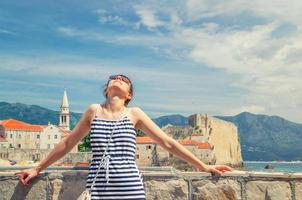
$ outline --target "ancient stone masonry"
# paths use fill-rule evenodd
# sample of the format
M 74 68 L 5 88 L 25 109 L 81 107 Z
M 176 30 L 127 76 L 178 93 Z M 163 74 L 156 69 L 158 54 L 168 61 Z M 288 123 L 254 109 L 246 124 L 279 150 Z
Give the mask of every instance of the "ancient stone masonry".
M 227 164 L 233 166 L 242 166 L 242 159 L 241 150 L 237 128 L 233 123 L 218 119 L 214 117 L 209 116 L 200 114 L 196 114 L 189 116 L 188 121 L 189 121 L 189 125 L 193 127 L 193 136 L 200 135 L 199 137 L 195 137 L 195 140 L 202 142 L 207 142 L 211 145 L 213 154 L 212 155 L 213 163 L 218 164 Z
M 214 199 L 221 200 L 256 200 L 260 199 L 281 200 L 302 200 L 302 173 L 277 173 L 255 172 L 248 172 L 238 171 L 225 173 L 220 176 L 212 176 L 211 174 L 203 172 L 181 172 L 176 170 L 166 171 L 153 171 L 142 168 L 139 168 L 143 175 L 144 186 L 148 200 L 210 200 Z M 30 182 L 30 186 L 25 186 L 19 181 L 18 177 L 13 175 L 13 172 L 0 172 L 0 200 L 14 199 L 19 199 L 30 200 L 34 199 L 57 200 L 63 200 L 76 199 L 85 188 L 85 181 L 88 172 L 85 170 L 63 170 L 65 171 L 43 172 L 36 178 Z
M 189 116 L 189 125 L 181 126 L 174 126 L 169 124 L 161 128 L 169 136 L 176 140 L 206 164 L 224 164 L 235 167 L 241 167 L 243 163 L 241 155 L 241 149 L 238 137 L 237 127 L 232 123 L 215 118 L 200 114 L 197 114 Z M 173 166 L 180 170 L 189 171 L 194 171 L 195 169 L 188 163 L 173 155 L 163 148 L 149 137 L 137 137 L 137 155 L 136 155 L 139 166 Z
M 50 123 L 44 125 L 32 124 L 21 121 L 16 119 L 12 119 L 0 120 L 0 150 L 7 149 L 39 150 L 54 149 L 57 144 L 65 137 L 71 133 L 70 128 L 70 118 L 69 105 L 67 97 L 67 93 L 65 89 L 60 109 L 59 116 L 59 125 L 55 125 Z M 77 152 L 78 150 L 77 145 L 72 148 L 71 152 Z

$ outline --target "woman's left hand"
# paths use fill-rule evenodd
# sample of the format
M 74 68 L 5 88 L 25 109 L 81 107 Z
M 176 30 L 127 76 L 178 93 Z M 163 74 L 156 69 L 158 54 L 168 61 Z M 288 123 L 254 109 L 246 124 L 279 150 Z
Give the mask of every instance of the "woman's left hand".
M 205 171 L 206 172 L 212 173 L 221 175 L 222 173 L 230 171 L 234 171 L 232 170 L 234 169 L 226 165 L 207 165 L 207 167 Z

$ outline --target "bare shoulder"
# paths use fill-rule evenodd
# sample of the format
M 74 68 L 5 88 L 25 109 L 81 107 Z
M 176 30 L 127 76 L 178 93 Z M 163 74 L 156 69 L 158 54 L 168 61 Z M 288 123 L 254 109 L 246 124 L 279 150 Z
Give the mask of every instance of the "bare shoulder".
M 88 108 L 94 110 L 100 105 L 96 103 L 91 103 L 93 104 L 90 104 Z
M 84 116 L 91 124 L 93 117 L 94 119 L 94 117 L 98 104 L 94 103 L 93 103 L 89 105 L 86 110 L 84 114 Z
M 137 106 L 132 106 L 134 107 L 130 107 L 132 113 L 137 114 L 138 114 L 143 111 L 142 110 L 141 108 Z
M 138 123 L 141 119 L 142 115 L 143 112 L 141 108 L 136 106 L 132 106 L 134 107 L 127 107 L 130 109 L 129 114 L 130 119 L 133 123 L 136 128 Z
M 93 103 L 89 105 L 86 111 L 91 114 L 95 112 L 98 106 L 98 105 L 99 104 Z
M 132 107 L 129 107 L 130 111 L 131 114 L 138 117 L 144 113 L 140 107 L 136 106 Z

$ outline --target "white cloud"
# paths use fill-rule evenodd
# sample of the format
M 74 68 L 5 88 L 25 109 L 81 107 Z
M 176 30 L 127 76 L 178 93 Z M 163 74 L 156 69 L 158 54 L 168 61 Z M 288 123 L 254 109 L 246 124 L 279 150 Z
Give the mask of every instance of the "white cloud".
M 302 8 L 302 2 L 298 0 L 291 1 L 279 0 L 272 0 L 264 1 L 260 0 L 248 1 L 237 0 L 221 1 L 210 1 L 202 0 L 204 1 L 194 0 L 186 0 L 186 9 L 188 18 L 192 21 L 207 17 L 224 16 L 235 16 L 243 12 L 248 11 L 259 17 L 261 17 L 275 21 L 288 21 L 292 22 L 296 24 L 301 24 L 301 20 L 302 14 L 301 12 Z
M 170 14 L 170 20 L 172 25 L 178 25 L 182 24 L 182 19 L 176 14 L 178 13 L 173 12 L 171 13 Z
M 31 92 L 40 95 L 43 93 L 43 97 L 52 96 L 54 91 L 61 91 L 65 85 L 72 95 L 86 96 L 84 99 L 78 100 L 83 102 L 82 106 L 72 103 L 76 110 L 82 109 L 97 96 L 101 96 L 98 91 L 106 82 L 109 75 L 116 73 L 124 73 L 130 77 L 134 84 L 135 92 L 133 104 L 141 106 L 148 111 L 163 110 L 159 113 L 171 114 L 169 113 L 191 114 L 198 110 L 201 112 L 212 112 L 215 114 L 217 107 L 217 102 L 212 99 L 216 94 L 203 96 L 211 89 L 207 87 L 208 83 L 201 84 L 200 80 L 206 81 L 211 79 L 203 75 L 197 73 L 193 74 L 189 72 L 175 70 L 175 67 L 168 68 L 163 67 L 155 69 L 155 68 L 143 66 L 137 66 L 132 64 L 113 62 L 106 62 L 101 59 L 86 58 L 79 56 L 52 54 L 45 56 L 34 57 L 22 55 L 0 55 L 1 65 L 0 70 L 2 75 L 9 74 L 21 75 L 26 79 L 20 80 L 0 81 L 1 83 L 6 85 L 13 84 L 15 88 L 13 93 L 7 92 L 6 100 L 13 99 L 21 102 L 20 97 L 24 95 L 31 96 Z M 230 101 L 231 97 L 221 97 L 220 101 Z M 31 77 L 40 77 L 40 79 L 28 81 Z M 49 85 L 40 80 L 49 80 Z M 31 99 L 33 104 L 38 104 L 35 99 Z M 21 96 L 14 95 L 20 91 Z M 27 98 L 26 102 L 30 102 L 30 98 Z M 52 103 L 55 109 L 56 104 Z M 73 98 L 72 102 L 77 101 Z M 35 87 L 34 91 L 30 90 Z M 48 93 L 49 89 L 52 93 Z M 46 103 L 41 105 L 46 106 Z
M 183 23 L 177 27 L 168 20 L 164 22 L 169 31 L 165 33 L 166 37 L 174 43 L 169 47 L 165 46 L 165 51 L 157 50 L 159 52 L 167 52 L 167 55 L 177 55 L 177 47 L 182 47 L 189 50 L 181 53 L 186 53 L 187 59 L 211 67 L 222 69 L 231 74 L 237 75 L 238 79 L 234 79 L 232 84 L 247 90 L 249 94 L 241 98 L 245 101 L 234 106 L 234 111 L 248 111 L 272 113 L 277 113 L 291 118 L 300 119 L 297 112 L 292 111 L 301 106 L 302 96 L 302 79 L 300 78 L 302 74 L 302 57 L 298 55 L 302 52 L 302 38 L 301 23 L 302 13 L 300 12 L 302 5 L 300 1 L 291 2 L 283 1 L 255 1 L 251 2 L 234 0 L 235 1 L 198 1 L 188 0 L 186 6 L 186 15 L 179 11 L 174 13 L 177 17 L 182 17 L 181 22 L 196 22 L 200 24 L 199 26 L 189 26 Z M 227 26 L 224 24 L 219 24 L 214 21 L 204 23 L 200 20 L 211 17 L 220 16 L 220 17 L 227 16 L 237 17 L 245 12 L 249 12 L 256 18 L 263 18 L 260 24 L 256 24 L 249 27 L 240 29 L 240 26 Z M 298 28 L 289 35 L 285 35 L 281 37 L 274 37 L 274 32 L 284 23 L 289 23 Z M 164 15 L 171 11 L 159 8 L 155 11 L 160 15 Z M 232 111 L 226 109 L 227 113 Z
M 12 31 L 6 29 L 0 28 L 0 34 L 5 34 L 12 35 L 16 35 L 16 33 Z
M 166 58 L 183 60 L 184 58 L 189 64 L 204 66 L 218 70 L 225 71 L 230 78 L 231 86 L 238 87 L 247 92 L 237 99 L 233 99 L 232 109 L 227 109 L 230 104 L 221 112 L 249 111 L 281 114 L 289 118 L 302 120 L 298 110 L 302 110 L 302 81 L 300 77 L 302 73 L 302 25 L 301 21 L 302 15 L 302 1 L 287 1 L 283 0 L 265 1 L 260 0 L 250 1 L 233 0 L 225 1 L 187 0 L 184 4 L 180 2 L 147 1 L 140 4 L 130 5 L 135 11 L 137 18 L 130 18 L 137 21 L 130 22 L 122 13 L 115 13 L 100 9 L 95 12 L 101 24 L 111 24 L 134 27 L 131 33 L 127 32 L 117 32 L 110 35 L 95 29 L 82 29 L 75 27 L 59 27 L 58 31 L 64 35 L 81 40 L 106 42 L 119 45 L 128 45 L 144 47 Z M 78 77 L 88 76 L 94 79 L 105 75 L 106 70 L 119 72 L 125 69 L 116 65 L 99 62 L 68 62 L 52 63 L 35 62 L 31 59 L 26 62 L 28 66 L 24 65 L 23 61 L 17 59 L 10 62 L 5 61 L 3 66 L 16 71 L 26 70 L 30 65 L 33 73 L 63 74 L 72 71 L 73 76 Z M 167 79 L 181 88 L 185 88 L 177 81 L 190 82 L 190 77 L 185 77 L 184 73 L 175 71 L 170 75 L 168 70 L 162 73 L 158 70 L 148 69 L 141 70 L 137 67 L 130 66 L 126 71 L 134 75 L 138 70 L 146 80 L 155 80 L 154 87 L 160 88 L 159 84 L 166 84 L 170 91 L 171 86 L 161 79 Z M 273 35 L 283 23 L 290 23 L 295 29 L 288 36 L 285 32 L 280 38 Z M 252 22 L 246 22 L 247 26 L 239 18 L 246 15 L 247 12 Z M 196 78 L 199 74 L 192 74 L 191 79 Z M 40 66 L 53 67 L 47 70 Z M 169 108 L 180 106 L 176 103 Z M 143 81 L 141 77 L 137 76 L 139 81 Z M 150 31 L 146 33 L 145 27 Z M 257 20 L 261 21 L 257 25 Z M 162 87 L 162 92 L 166 89 Z M 231 20 L 230 26 L 228 20 Z
M 272 38 L 271 33 L 278 25 L 274 23 L 265 25 L 255 26 L 251 31 L 230 31 L 213 34 L 209 34 L 202 30 L 185 30 L 184 33 L 186 36 L 190 35 L 190 43 L 195 43 L 189 57 L 198 62 L 205 63 L 207 66 L 221 68 L 232 74 L 238 74 L 240 79 L 234 80 L 233 84 L 246 89 L 251 93 L 246 98 L 246 103 L 256 103 L 261 105 L 259 110 L 252 107 L 255 111 L 269 111 L 269 107 L 268 102 L 273 101 L 281 108 L 289 106 L 289 97 L 292 105 L 297 105 L 302 99 L 302 83 L 302 58 L 297 56 L 293 59 L 291 58 L 293 53 L 301 52 L 302 48 L 301 41 L 301 33 L 297 33 L 295 37 L 280 39 Z M 236 109 L 244 111 L 244 107 Z M 277 108 L 272 112 L 279 112 Z M 290 112 L 285 115 L 291 115 Z M 265 107 L 268 109 L 261 109 Z
M 155 14 L 155 11 L 150 8 L 148 8 L 140 6 L 136 6 L 136 12 L 141 19 L 140 22 L 145 26 L 152 29 L 153 28 L 154 28 L 165 25 L 165 23 L 163 21 L 159 20 Z M 175 15 L 173 19 L 173 20 L 177 20 Z
M 85 80 L 88 76 L 90 80 L 106 80 L 112 74 L 123 73 L 127 74 L 130 78 L 133 77 L 135 82 L 141 82 L 145 84 L 152 84 L 155 89 L 158 85 L 158 90 L 169 90 L 162 87 L 165 85 L 172 85 L 176 86 L 180 89 L 185 88 L 184 84 L 190 81 L 195 75 L 185 74 L 179 71 L 170 72 L 170 70 L 162 71 L 162 68 L 154 69 L 154 68 L 130 64 L 111 61 L 105 61 L 101 59 L 86 58 L 81 56 L 73 55 L 49 54 L 50 55 L 36 57 L 20 55 L 0 55 L 1 64 L 0 69 L 3 74 L 4 72 L 11 73 L 20 73 L 28 75 L 46 76 L 53 77 L 65 77 L 76 78 Z M 175 91 L 175 86 L 171 89 Z M 199 76 L 198 75 L 195 76 L 195 79 Z
M 302 50 L 302 33 L 300 21 L 302 15 L 300 9 L 301 3 L 294 4 L 283 1 L 266 2 L 260 1 L 251 2 L 234 0 L 225 2 L 199 1 L 187 1 L 185 12 L 177 6 L 166 6 L 154 3 L 133 6 L 142 24 L 154 32 L 147 35 L 138 32 L 134 34 L 120 34 L 105 36 L 101 33 L 71 29 L 60 29 L 67 35 L 93 39 L 120 44 L 144 46 L 151 49 L 156 53 L 164 55 L 169 58 L 178 59 L 186 59 L 190 62 L 224 70 L 229 74 L 235 75 L 239 78 L 233 80 L 232 85 L 248 91 L 248 95 L 241 98 L 245 100 L 245 105 L 239 105 L 235 110 L 247 108 L 251 110 L 267 112 L 277 112 L 277 108 L 284 109 L 288 106 L 288 97 L 290 97 L 292 107 L 299 106 L 302 99 L 302 79 L 298 78 L 302 75 L 302 58 L 300 54 Z M 267 23 L 256 24 L 240 30 L 240 26 L 227 26 L 215 21 L 203 22 L 199 19 L 218 16 L 236 16 L 248 11 L 257 17 L 266 19 Z M 282 37 L 274 37 L 273 33 L 285 22 L 290 23 L 298 28 L 290 35 Z M 193 22 L 198 22 L 200 26 L 189 26 Z M 161 27 L 165 28 L 165 32 L 161 33 Z M 276 9 L 268 5 L 277 5 Z M 275 106 L 269 105 L 271 100 Z M 287 115 L 291 115 L 289 109 Z
M 103 9 L 99 9 L 95 10 L 95 12 L 98 16 L 98 21 L 102 24 L 110 24 L 126 26 L 133 27 L 131 28 L 137 29 L 139 24 L 140 23 L 134 22 L 130 22 L 132 21 L 127 20 L 121 16 L 115 14 L 111 14 L 111 13 Z
M 81 30 L 76 28 L 66 27 L 58 27 L 58 32 L 62 33 L 67 36 L 74 37 L 78 37 L 81 39 L 91 40 L 95 40 L 103 42 L 118 44 L 127 45 L 132 45 L 147 46 L 153 44 L 161 44 L 161 45 L 166 43 L 168 44 L 172 42 L 170 41 L 165 41 L 166 37 L 155 36 L 151 35 L 149 36 L 137 34 L 126 35 L 122 34 L 116 34 L 107 35 L 103 33 L 89 30 Z
M 59 84 L 55 84 L 42 82 L 24 81 L 16 80 L 7 80 L 1 79 L 0 82 L 0 84 L 4 84 L 19 85 L 23 85 L 39 87 L 59 87 Z

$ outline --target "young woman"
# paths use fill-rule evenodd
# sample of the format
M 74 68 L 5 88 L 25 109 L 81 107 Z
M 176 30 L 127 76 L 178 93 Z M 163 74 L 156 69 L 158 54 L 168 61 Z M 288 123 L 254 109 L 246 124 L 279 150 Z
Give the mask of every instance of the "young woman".
M 124 197 L 136 199 L 145 199 L 145 193 L 143 185 L 143 181 L 135 161 L 135 137 L 136 135 L 135 128 L 139 129 L 154 140 L 166 150 L 191 164 L 199 171 L 209 172 L 213 174 L 221 174 L 225 172 L 234 170 L 230 167 L 225 165 L 206 165 L 196 157 L 188 150 L 175 140 L 163 132 L 151 119 L 147 114 L 138 107 L 127 107 L 133 95 L 133 85 L 129 78 L 124 75 L 111 75 L 103 92 L 107 100 L 102 104 L 93 104 L 89 106 L 75 127 L 69 135 L 62 139 L 60 143 L 55 147 L 45 159 L 41 161 L 37 167 L 20 171 L 15 173 L 19 175 L 21 181 L 24 185 L 28 185 L 29 181 L 35 177 L 43 170 L 62 157 L 66 154 L 91 131 L 92 160 L 90 164 L 89 171 L 86 182 L 86 188 L 90 188 L 92 181 L 96 174 L 97 169 L 100 163 L 100 159 L 104 154 L 104 149 L 107 145 L 107 141 L 109 138 L 109 131 L 114 129 L 112 139 L 109 147 L 107 164 L 108 168 L 101 168 L 98 175 L 92 191 L 92 197 L 105 197 L 119 199 Z M 123 114 L 124 118 L 119 118 Z

